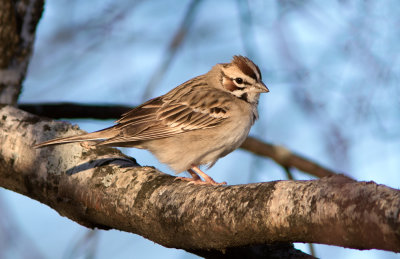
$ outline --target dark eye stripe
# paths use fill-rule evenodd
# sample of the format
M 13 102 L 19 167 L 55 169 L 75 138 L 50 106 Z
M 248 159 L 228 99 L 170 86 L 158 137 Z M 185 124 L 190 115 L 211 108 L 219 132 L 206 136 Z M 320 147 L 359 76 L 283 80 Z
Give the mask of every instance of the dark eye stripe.
M 232 82 L 235 82 L 237 88 L 242 89 L 246 88 L 244 87 L 242 87 L 238 86 L 238 82 L 237 84 L 234 78 L 228 78 L 231 79 Z M 250 83 L 244 80 L 243 80 L 241 84 L 239 85 L 252 85 Z

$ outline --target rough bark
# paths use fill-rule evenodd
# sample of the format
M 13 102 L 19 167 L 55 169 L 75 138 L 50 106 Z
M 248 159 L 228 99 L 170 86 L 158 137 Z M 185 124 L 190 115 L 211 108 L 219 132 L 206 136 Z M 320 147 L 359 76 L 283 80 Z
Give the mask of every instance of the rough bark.
M 42 14 L 44 2 L 43 0 L 0 0 L 0 103 L 15 105 L 21 90 L 22 85 L 22 81 L 25 77 L 32 50 L 36 28 L 38 22 Z
M 233 186 L 197 186 L 181 181 L 174 181 L 174 177 L 160 172 L 152 167 L 141 167 L 131 158 L 125 156 L 115 149 L 105 148 L 86 149 L 77 143 L 35 150 L 31 148 L 32 144 L 54 137 L 77 134 L 80 130 L 64 122 L 44 121 L 37 117 L 11 107 L 7 106 L 0 109 L 0 125 L 2 129 L 0 137 L 0 183 L 2 187 L 13 190 L 45 203 L 63 215 L 85 226 L 107 229 L 113 228 L 138 234 L 165 246 L 193 250 L 223 250 L 227 248 L 279 242 L 306 242 L 327 244 L 360 249 L 379 249 L 400 252 L 400 191 L 370 182 L 357 182 L 345 177 L 337 176 L 311 181 L 281 181 Z

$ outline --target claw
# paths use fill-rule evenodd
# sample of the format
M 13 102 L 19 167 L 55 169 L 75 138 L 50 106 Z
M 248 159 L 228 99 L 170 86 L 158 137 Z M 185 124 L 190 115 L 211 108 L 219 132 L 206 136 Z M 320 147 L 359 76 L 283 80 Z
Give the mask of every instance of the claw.
M 190 184 L 199 185 L 212 185 L 216 186 L 225 185 L 228 183 L 224 182 L 219 183 L 214 181 L 215 180 L 209 181 L 204 181 L 199 178 L 200 179 L 195 179 L 187 177 L 176 177 L 174 180 L 174 181 L 179 180 L 186 181 L 190 183 Z
M 184 177 L 177 177 L 173 180 L 180 180 L 187 181 L 193 184 L 198 185 L 212 185 L 216 186 L 225 185 L 228 183 L 224 182 L 219 183 L 215 181 L 209 176 L 203 172 L 196 166 L 192 166 L 192 168 L 187 171 L 191 174 L 192 178 Z M 203 177 L 204 178 L 204 182 L 199 176 L 199 175 Z

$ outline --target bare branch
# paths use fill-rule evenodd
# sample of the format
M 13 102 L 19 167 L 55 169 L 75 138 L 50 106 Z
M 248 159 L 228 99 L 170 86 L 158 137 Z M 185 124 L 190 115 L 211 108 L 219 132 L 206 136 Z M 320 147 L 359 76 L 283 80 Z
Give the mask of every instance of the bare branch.
M 219 250 L 194 250 L 188 251 L 192 253 L 208 259 L 215 259 L 219 258 L 224 259 L 237 259 L 250 258 L 254 259 L 261 258 L 274 258 L 278 259 L 283 258 L 294 259 L 292 258 L 305 259 L 310 259 L 315 257 L 304 253 L 298 250 L 294 249 L 293 244 L 281 243 L 275 244 L 259 245 L 239 247 L 229 248 L 223 251 Z
M 0 87 L 0 103 L 15 105 L 21 90 L 21 83 L 25 76 L 28 64 L 32 51 L 36 28 L 36 26 L 42 14 L 44 4 L 43 0 L 33 0 L 27 1 L 19 0 L 15 1 L 11 0 L 0 0 Z
M 285 147 L 263 142 L 255 138 L 249 136 L 242 145 L 241 148 L 249 151 L 253 153 L 258 155 L 272 158 L 276 162 L 281 165 L 288 168 L 293 167 L 299 170 L 312 175 L 316 176 L 320 178 L 328 176 L 333 176 L 339 174 L 318 164 L 289 150 Z
M 70 118 L 78 119 L 83 118 L 87 118 L 104 120 L 109 119 L 117 119 L 124 113 L 133 108 L 128 106 L 114 105 L 105 105 L 83 104 L 71 103 L 65 102 L 63 103 L 40 103 L 30 104 L 26 103 L 17 105 L 19 108 L 25 111 L 41 116 L 55 119 Z
M 233 247 L 280 242 L 302 242 L 321 243 L 361 249 L 380 249 L 400 252 L 400 191 L 370 182 L 357 182 L 341 176 L 327 177 L 321 180 L 305 181 L 282 181 L 232 186 L 197 186 L 181 181 L 174 181 L 175 177 L 162 173 L 151 167 L 140 167 L 130 158 L 111 148 L 85 149 L 76 143 L 37 150 L 30 148 L 35 142 L 54 137 L 76 134 L 82 131 L 61 122 L 46 121 L 6 105 L 0 111 L 0 121 L 2 129 L 0 137 L 0 185 L 50 205 L 62 215 L 88 227 L 113 228 L 138 234 L 165 246 L 192 250 L 223 249 Z

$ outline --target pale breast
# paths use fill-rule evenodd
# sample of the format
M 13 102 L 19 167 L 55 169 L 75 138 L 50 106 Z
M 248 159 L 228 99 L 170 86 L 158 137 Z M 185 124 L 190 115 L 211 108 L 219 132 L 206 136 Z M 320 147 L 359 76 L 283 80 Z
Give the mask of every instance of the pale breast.
M 205 129 L 189 131 L 167 138 L 149 141 L 145 144 L 145 148 L 154 154 L 160 162 L 167 164 L 177 173 L 188 170 L 193 165 L 202 165 L 207 164 L 211 166 L 220 158 L 228 154 L 240 146 L 247 136 L 253 122 L 253 108 L 248 103 L 237 103 L 229 106 L 231 116 L 216 127 Z

